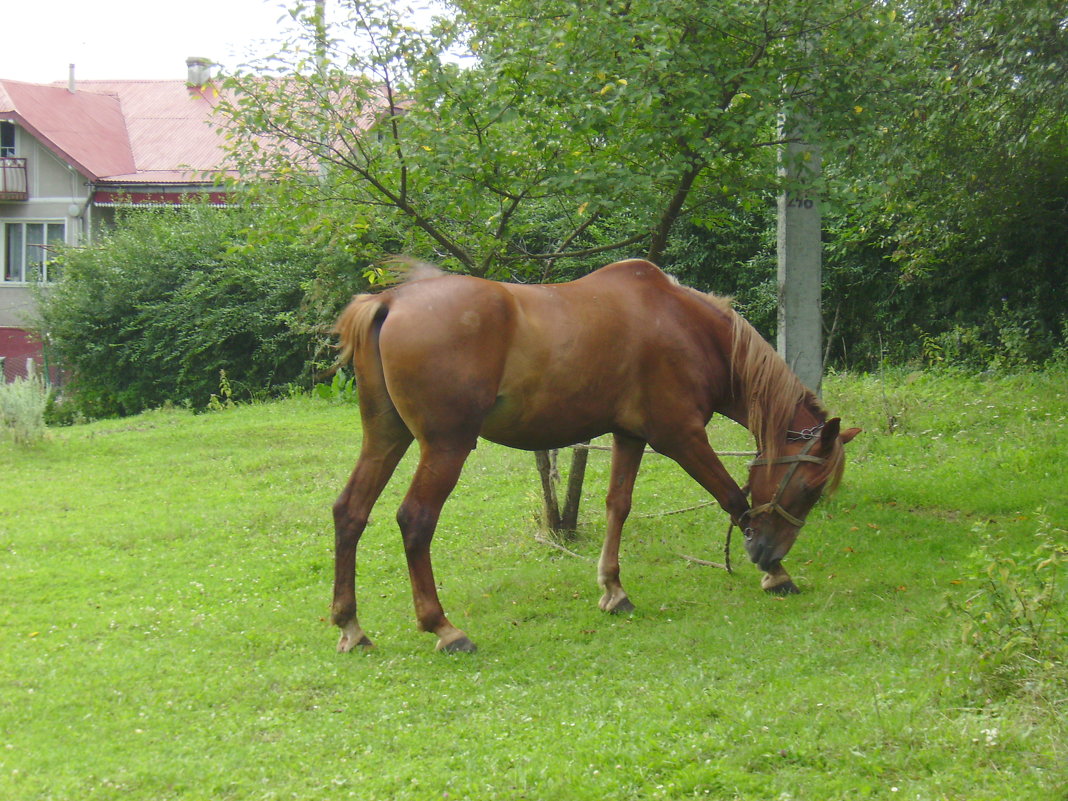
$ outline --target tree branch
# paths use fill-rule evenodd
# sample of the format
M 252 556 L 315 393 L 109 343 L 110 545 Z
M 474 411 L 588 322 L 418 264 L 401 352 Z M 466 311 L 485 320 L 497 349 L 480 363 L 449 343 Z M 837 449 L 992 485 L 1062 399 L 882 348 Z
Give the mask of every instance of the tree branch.
M 521 258 L 540 261 L 549 259 L 572 258 L 579 258 L 626 247 L 642 240 L 649 236 L 649 232 L 643 232 L 618 242 L 606 245 L 593 247 L 575 251 L 534 254 L 523 251 L 514 243 L 510 246 L 519 253 Z
M 547 281 L 549 276 L 554 268 L 557 260 L 561 257 L 557 254 L 563 253 L 572 242 L 582 234 L 594 221 L 600 217 L 600 212 L 598 211 L 592 214 L 568 235 L 560 244 L 557 248 L 556 253 L 552 254 L 545 262 L 542 272 L 542 277 L 543 281 Z
M 655 263 L 659 262 L 666 248 L 671 229 L 680 215 L 683 206 L 696 179 L 706 166 L 703 161 L 695 161 L 682 175 L 674 193 L 661 214 L 648 248 L 646 258 Z

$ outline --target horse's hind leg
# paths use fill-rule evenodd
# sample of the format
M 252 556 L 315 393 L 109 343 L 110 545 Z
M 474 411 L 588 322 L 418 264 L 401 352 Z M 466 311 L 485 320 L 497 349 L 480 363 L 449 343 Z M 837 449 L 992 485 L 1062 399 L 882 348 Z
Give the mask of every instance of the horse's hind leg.
M 411 442 L 413 437 L 393 409 L 365 418 L 363 447 L 354 470 L 333 508 L 335 527 L 335 577 L 332 610 L 332 622 L 342 630 L 336 650 L 347 653 L 357 646 L 367 648 L 373 645 L 359 625 L 355 592 L 355 558 L 359 540 L 366 526 L 372 508 Z
M 470 447 L 446 449 L 421 443 L 422 449 L 420 461 L 407 494 L 397 514 L 409 569 L 416 615 L 420 630 L 434 633 L 438 638 L 437 649 L 449 652 L 475 651 L 475 646 L 461 630 L 452 625 L 447 618 L 439 601 L 431 563 L 430 546 L 443 504 L 458 480 L 463 464 L 470 452 Z
M 645 446 L 642 440 L 615 434 L 613 442 L 610 483 L 606 501 L 607 524 L 605 538 L 598 566 L 598 581 L 605 592 L 599 603 L 600 609 L 613 613 L 627 613 L 634 609 L 620 583 L 619 550 L 622 528 L 630 512 L 633 489 Z

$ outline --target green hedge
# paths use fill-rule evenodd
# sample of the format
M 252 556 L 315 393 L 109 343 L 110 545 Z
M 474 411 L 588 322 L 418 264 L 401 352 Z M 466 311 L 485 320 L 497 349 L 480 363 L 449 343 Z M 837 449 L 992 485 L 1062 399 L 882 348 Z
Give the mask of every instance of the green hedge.
M 78 412 L 90 417 L 128 414 L 170 403 L 202 408 L 219 389 L 220 371 L 224 370 L 238 397 L 271 393 L 305 377 L 315 338 L 297 321 L 305 293 L 324 257 L 306 238 L 265 231 L 255 212 L 195 206 L 178 210 L 125 212 L 109 235 L 91 246 L 67 251 L 61 258 L 62 280 L 40 292 L 40 325 L 52 353 L 72 376 L 69 395 Z

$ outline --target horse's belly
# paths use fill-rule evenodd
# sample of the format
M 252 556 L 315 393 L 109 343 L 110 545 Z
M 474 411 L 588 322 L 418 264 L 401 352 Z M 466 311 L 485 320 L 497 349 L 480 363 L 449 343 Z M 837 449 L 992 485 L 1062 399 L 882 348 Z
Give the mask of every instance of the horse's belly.
M 572 408 L 565 410 L 543 410 L 536 412 L 510 402 L 505 398 L 499 398 L 497 403 L 485 419 L 479 435 L 490 441 L 509 447 L 527 450 L 544 450 L 563 447 L 587 440 L 605 433 L 612 428 L 611 423 L 598 414 L 591 414 L 581 409 Z

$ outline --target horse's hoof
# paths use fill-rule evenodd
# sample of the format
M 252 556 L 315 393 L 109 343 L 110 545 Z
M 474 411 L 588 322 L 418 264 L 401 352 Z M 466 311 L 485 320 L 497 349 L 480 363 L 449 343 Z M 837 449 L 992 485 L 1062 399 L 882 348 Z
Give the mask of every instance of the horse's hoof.
M 610 614 L 617 615 L 629 614 L 635 612 L 635 607 L 626 595 L 625 595 L 613 605 L 606 605 L 602 608 Z
M 801 591 L 790 579 L 780 584 L 770 587 L 765 588 L 766 592 L 772 595 L 781 596 L 801 594 Z
M 474 653 L 477 649 L 476 645 L 465 635 L 457 638 L 447 643 L 439 642 L 437 650 L 444 653 Z
M 373 642 L 365 635 L 361 634 L 359 638 L 354 637 L 342 632 L 337 645 L 337 653 L 347 653 L 357 648 L 363 651 L 368 651 L 374 648 Z

